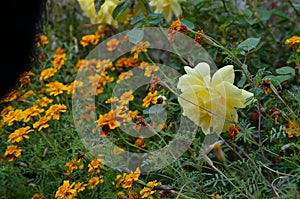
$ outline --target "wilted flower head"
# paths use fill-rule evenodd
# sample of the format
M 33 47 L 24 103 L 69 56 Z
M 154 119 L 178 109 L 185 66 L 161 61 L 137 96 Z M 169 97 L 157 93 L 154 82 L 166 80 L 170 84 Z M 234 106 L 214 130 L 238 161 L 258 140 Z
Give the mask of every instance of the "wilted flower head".
M 155 13 L 159 13 L 164 14 L 165 18 L 167 22 L 171 22 L 173 15 L 177 16 L 182 14 L 182 10 L 180 4 L 180 2 L 184 2 L 187 0 L 151 0 L 149 4 L 150 6 L 154 6 L 155 7 L 154 11 Z
M 187 74 L 180 77 L 177 87 L 182 91 L 178 99 L 179 103 L 183 109 L 183 115 L 186 116 L 196 124 L 200 126 L 205 134 L 216 133 L 220 134 L 223 131 L 229 130 L 230 126 L 238 121 L 238 116 L 235 108 L 245 108 L 248 103 L 246 100 L 252 96 L 253 94 L 237 87 L 233 85 L 234 81 L 234 69 L 232 65 L 225 66 L 216 71 L 212 77 L 210 74 L 210 67 L 207 63 L 201 62 L 193 68 L 186 66 L 184 68 Z

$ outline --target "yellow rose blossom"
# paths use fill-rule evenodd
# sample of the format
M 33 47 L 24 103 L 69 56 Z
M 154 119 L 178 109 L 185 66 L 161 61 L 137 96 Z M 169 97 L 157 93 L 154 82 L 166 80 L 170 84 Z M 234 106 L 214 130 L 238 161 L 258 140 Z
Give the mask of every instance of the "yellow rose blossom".
M 154 11 L 155 13 L 159 13 L 164 14 L 164 16 L 167 22 L 171 22 L 173 15 L 177 16 L 182 14 L 182 10 L 181 7 L 180 2 L 184 2 L 187 0 L 151 0 L 149 4 L 149 5 L 154 7 Z
M 10 161 L 14 160 L 15 157 L 19 157 L 21 156 L 21 152 L 23 151 L 25 151 L 18 146 L 16 145 L 11 145 L 9 146 L 8 146 L 4 154 L 4 156 L 8 156 L 7 159 L 8 157 L 8 161 Z
M 145 198 L 149 196 L 150 195 L 154 194 L 154 193 L 157 191 L 152 188 L 148 187 L 144 187 L 140 192 L 140 193 L 142 196 L 142 198 Z M 147 185 L 153 187 L 161 185 L 161 182 L 157 182 L 157 180 L 153 180 L 155 181 L 151 181 L 147 183 Z
M 102 4 L 98 13 L 97 14 L 96 9 L 94 3 L 94 0 L 77 0 L 82 10 L 86 13 L 87 17 L 89 17 L 92 24 L 98 25 L 99 30 L 107 25 L 110 25 L 116 28 L 118 27 L 118 22 L 114 19 L 112 15 L 114 10 L 117 6 L 125 1 L 126 0 L 105 0 L 103 4 Z
M 33 129 L 29 129 L 32 127 L 29 126 L 25 126 L 27 127 L 22 127 L 16 130 L 12 133 L 9 136 L 8 142 L 14 143 L 15 142 L 19 142 L 23 140 L 23 138 L 28 139 L 29 139 L 28 133 L 34 131 Z
M 53 68 L 48 68 L 46 69 L 45 69 L 41 72 L 39 80 L 45 80 L 53 76 L 54 76 L 54 75 L 57 71 L 57 69 Z
M 212 77 L 210 75 L 210 67 L 207 63 L 201 62 L 193 68 L 187 66 L 183 67 L 187 74 L 180 77 L 177 87 L 183 92 L 179 96 L 178 100 L 183 109 L 183 115 L 186 116 L 196 124 L 200 126 L 205 134 L 216 133 L 220 134 L 223 131 L 229 130 L 229 129 L 233 122 L 238 122 L 238 117 L 236 108 L 245 108 L 248 103 L 246 103 L 246 99 L 250 98 L 253 94 L 237 87 L 233 85 L 234 81 L 234 69 L 232 65 L 227 65 L 216 71 Z

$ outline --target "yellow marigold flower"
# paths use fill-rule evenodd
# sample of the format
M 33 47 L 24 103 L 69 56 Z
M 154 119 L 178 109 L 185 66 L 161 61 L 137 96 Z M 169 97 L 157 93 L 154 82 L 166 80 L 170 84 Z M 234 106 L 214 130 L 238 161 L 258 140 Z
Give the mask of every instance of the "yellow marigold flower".
M 30 72 L 25 71 L 27 72 L 23 72 L 20 76 L 19 80 L 21 84 L 20 88 L 21 87 L 28 85 L 31 81 L 30 78 L 30 76 L 36 75 L 34 73 L 29 71 Z
M 42 197 L 39 193 L 35 193 L 31 198 L 32 199 L 42 199 Z
M 77 169 L 81 169 L 85 166 L 84 165 L 81 161 L 81 159 L 78 159 L 78 160 L 75 158 L 73 159 L 69 162 L 64 165 L 68 168 L 67 169 L 65 172 L 66 175 L 70 175 L 73 171 L 73 170 Z
M 295 35 L 291 37 L 287 39 L 286 38 L 285 44 L 288 44 L 290 46 L 288 47 L 293 47 L 295 45 L 300 43 L 300 37 L 299 36 L 295 36 Z
M 93 177 L 89 180 L 88 184 L 90 189 L 92 189 L 100 183 L 103 183 L 104 181 L 102 177 L 103 176 L 99 177 Z
M 120 69 L 125 68 L 129 68 L 127 67 L 131 68 L 136 67 L 138 64 L 138 59 L 134 57 L 130 57 L 128 58 L 124 57 L 119 59 L 118 59 L 115 65 L 117 67 Z
M 23 151 L 25 151 L 18 146 L 16 145 L 11 145 L 9 146 L 8 146 L 4 154 L 4 156 L 8 156 L 8 161 L 10 161 L 14 160 L 15 157 L 19 157 L 21 156 L 21 152 Z
M 137 138 L 134 145 L 137 147 L 140 147 L 135 149 L 137 150 L 135 151 L 140 152 L 140 149 L 138 148 L 142 148 L 146 147 L 146 144 L 144 140 L 144 137 L 141 136 Z
M 99 38 L 93 34 L 88 34 L 90 35 L 84 35 L 81 40 L 80 43 L 82 46 L 86 46 L 91 44 L 95 45 L 98 44 L 99 40 Z
M 133 91 L 131 90 L 126 92 L 125 92 L 120 96 L 120 100 L 119 101 L 121 105 L 124 105 L 130 103 L 128 102 L 134 100 L 134 96 L 132 95 Z
M 32 117 L 37 116 L 41 113 L 44 112 L 44 111 L 45 110 L 40 108 L 36 105 L 33 106 L 28 108 L 22 112 L 22 117 L 24 122 L 28 122 Z
M 104 102 L 107 103 L 114 103 L 118 101 L 119 99 L 116 97 L 112 97 L 108 99 Z
M 218 194 L 212 194 L 211 197 L 211 199 L 221 199 L 221 196 Z
M 76 90 L 78 88 L 83 86 L 83 82 L 81 81 L 75 80 L 68 86 L 67 91 L 68 94 L 73 94 Z
M 149 77 L 152 75 L 152 72 L 157 71 L 159 70 L 159 66 L 153 65 L 146 62 L 141 62 L 140 66 L 139 66 L 140 68 L 145 70 L 144 75 L 144 76 Z
M 210 68 L 207 63 L 201 62 L 193 68 L 186 66 L 184 68 L 187 74 L 180 77 L 177 87 L 181 90 L 182 94 L 179 96 L 178 100 L 183 109 L 183 115 L 186 116 L 196 124 L 200 126 L 205 134 L 216 133 L 220 134 L 223 131 L 228 131 L 233 122 L 238 122 L 238 116 L 235 108 L 244 108 L 247 104 L 245 100 L 253 96 L 253 94 L 237 87 L 233 85 L 234 81 L 234 69 L 232 65 L 228 65 L 223 67 L 214 73 L 213 77 L 210 76 Z
M 118 76 L 117 84 L 118 83 L 119 83 L 124 80 L 128 79 L 133 76 L 133 72 L 130 70 L 131 71 L 123 72 Z
M 108 40 L 106 44 L 107 46 L 107 50 L 109 51 L 113 51 L 119 46 L 120 42 L 118 39 L 114 38 L 113 38 L 109 40 Z
M 55 197 L 57 199 L 71 199 L 75 198 L 75 197 L 77 194 L 76 190 L 72 187 L 75 185 L 70 185 L 69 180 L 64 180 L 62 185 L 60 186 L 56 192 Z
M 119 182 L 116 184 L 116 188 L 117 188 L 121 185 L 122 188 L 126 188 L 130 191 L 132 188 L 133 183 L 137 181 L 138 181 L 140 174 L 140 169 L 138 168 L 137 167 L 136 171 L 132 172 L 132 170 L 129 174 L 125 173 L 124 172 L 123 177 L 122 175 L 118 175 L 116 178 L 116 180 Z
M 149 107 L 150 104 L 153 103 L 151 104 L 156 104 L 156 103 L 158 96 L 158 92 L 157 90 L 153 92 L 149 92 L 145 98 L 144 97 L 142 106 L 146 108 Z
M 0 114 L 1 117 L 4 117 L 8 112 L 13 110 L 14 108 L 10 105 L 6 107 L 2 109 L 2 110 Z
M 46 112 L 45 117 L 51 117 L 56 120 L 59 120 L 60 118 L 60 113 L 62 112 L 66 112 L 67 106 L 63 104 L 54 104 L 53 106 L 52 104 Z
M 25 126 L 27 127 L 22 127 L 16 130 L 12 133 L 9 136 L 8 142 L 13 142 L 11 143 L 18 142 L 19 142 L 23 140 L 23 138 L 28 139 L 29 139 L 28 133 L 34 131 L 33 129 L 29 129 L 32 127 L 29 126 Z
M 150 45 L 151 44 L 147 41 L 140 41 L 139 43 L 132 48 L 131 53 L 134 53 L 134 58 L 136 58 L 137 60 L 139 53 L 143 52 L 147 52 L 147 49 Z
M 45 35 L 41 35 L 40 38 L 41 43 L 45 45 L 49 43 L 48 37 Z
M 154 194 L 154 193 L 157 191 L 152 188 L 146 187 L 144 187 L 140 192 L 140 193 L 142 196 L 142 198 L 145 198 L 149 196 L 150 195 Z M 146 184 L 152 187 L 158 186 L 161 185 L 161 182 L 157 182 L 157 180 L 153 180 L 155 181 L 151 181 Z
M 17 110 L 12 110 L 8 112 L 4 117 L 3 115 L 3 121 L 5 124 L 6 122 L 8 126 L 10 126 L 14 124 L 14 122 L 18 122 L 22 120 L 23 118 L 23 111 L 20 109 L 15 109 Z
M 155 13 L 159 13 L 164 14 L 164 16 L 167 22 L 170 22 L 172 19 L 173 15 L 177 16 L 182 14 L 182 10 L 181 7 L 180 2 L 184 2 L 187 0 L 151 0 L 149 4 L 151 6 L 155 7 L 154 10 Z
M 62 54 L 57 54 L 54 56 L 54 60 L 51 62 L 55 69 L 59 70 L 64 64 L 67 58 L 66 59 L 66 54 L 64 53 Z
M 81 8 L 86 14 L 90 19 L 91 23 L 94 24 L 98 25 L 99 30 L 100 29 L 104 27 L 108 24 L 109 25 L 111 25 L 116 28 L 118 27 L 118 22 L 114 19 L 112 15 L 114 10 L 117 6 L 125 1 L 126 0 L 105 0 L 105 1 L 101 6 L 99 11 L 97 14 L 96 9 L 94 4 L 94 0 L 78 0 L 78 2 Z
M 52 95 L 56 96 L 63 93 L 64 91 L 68 89 L 68 87 L 62 83 L 61 83 L 57 81 L 53 82 L 51 82 L 47 84 L 46 85 L 47 89 L 46 87 L 46 91 L 50 93 L 50 95 Z
M 53 76 L 54 76 L 54 75 L 57 71 L 57 69 L 53 68 L 48 68 L 46 69 L 45 69 L 41 72 L 39 80 L 45 80 Z
M 120 126 L 120 123 L 117 121 L 115 119 L 113 110 L 112 110 L 107 113 L 103 115 L 100 115 L 99 119 L 95 122 L 97 122 L 99 127 L 104 127 L 102 126 L 108 125 L 110 129 L 115 129 L 115 128 Z
M 102 165 L 102 161 L 100 159 L 96 158 L 94 158 L 88 165 L 88 171 L 89 175 L 96 173 L 100 173 L 101 165 Z
M 73 185 L 75 190 L 76 190 L 77 193 L 85 190 L 85 187 L 88 185 L 83 183 L 83 182 L 80 182 L 76 183 Z
M 47 107 L 48 105 L 49 104 L 53 102 L 53 99 L 52 99 L 45 97 L 40 98 L 42 99 L 36 100 L 35 104 L 37 104 L 39 106 L 43 107 Z
M 4 103 L 13 101 L 17 99 L 21 96 L 21 94 L 18 90 L 14 89 L 13 89 L 1 99 L 0 103 Z
M 46 123 L 50 120 L 50 117 L 44 117 L 46 116 L 42 117 L 37 121 L 33 124 L 33 128 L 38 128 L 38 131 L 42 131 L 41 130 L 49 127 L 49 124 Z
M 129 110 L 129 113 L 128 113 L 131 119 L 135 119 L 136 117 L 139 113 L 139 111 L 137 110 L 133 111 Z
M 30 90 L 25 93 L 18 99 L 23 100 L 24 100 L 31 96 L 35 95 L 35 93 L 31 90 Z

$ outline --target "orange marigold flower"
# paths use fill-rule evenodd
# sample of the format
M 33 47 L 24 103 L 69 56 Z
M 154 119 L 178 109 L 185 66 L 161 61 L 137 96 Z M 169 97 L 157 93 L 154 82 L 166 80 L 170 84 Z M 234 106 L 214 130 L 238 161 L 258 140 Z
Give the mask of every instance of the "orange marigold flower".
M 117 121 L 115 119 L 113 110 L 112 110 L 107 113 L 103 115 L 100 115 L 99 119 L 95 122 L 97 122 L 99 127 L 104 127 L 102 126 L 108 125 L 110 129 L 115 129 L 115 128 L 120 126 L 120 123 Z
M 48 37 L 45 35 L 41 35 L 40 38 L 41 43 L 45 45 L 49 43 Z
M 22 112 L 22 117 L 24 122 L 28 122 L 32 117 L 37 116 L 41 113 L 44 112 L 44 109 L 39 108 L 37 105 L 33 105 L 33 106 L 28 108 Z
M 13 89 L 1 99 L 0 103 L 4 103 L 13 101 L 17 99 L 21 96 L 21 94 L 18 90 L 14 89 Z
M 35 93 L 31 90 L 30 90 L 25 93 L 18 99 L 23 100 L 24 100 L 31 96 L 35 95 Z
M 117 84 L 118 83 L 119 83 L 124 80 L 127 79 L 128 79 L 133 76 L 133 72 L 130 70 L 131 71 L 123 72 L 118 76 Z
M 124 105 L 130 103 L 128 102 L 134 100 L 134 96 L 132 95 L 133 91 L 132 90 L 128 90 L 130 91 L 125 92 L 120 96 L 120 100 L 119 101 L 121 105 Z
M 49 124 L 46 123 L 50 120 L 50 117 L 44 117 L 46 116 L 42 117 L 37 121 L 33 124 L 33 128 L 38 128 L 38 131 L 42 131 L 41 130 L 49 127 Z
M 48 105 L 49 104 L 53 102 L 53 99 L 52 99 L 45 97 L 40 98 L 42 99 L 36 100 L 35 104 L 37 104 L 39 106 L 43 107 L 47 107 Z
M 285 129 L 286 133 L 287 134 L 289 138 L 291 138 L 295 136 L 296 137 L 300 136 L 300 128 L 299 124 L 295 121 L 294 120 L 292 121 L 288 124 L 285 125 Z
M 218 194 L 212 194 L 211 197 L 211 199 L 221 199 L 221 196 Z
M 57 69 L 53 68 L 48 68 L 46 69 L 45 69 L 41 72 L 39 80 L 45 80 L 53 76 L 54 76 L 54 75 L 57 71 Z
M 136 58 L 137 60 L 139 53 L 143 52 L 147 52 L 147 49 L 150 45 L 151 44 L 147 41 L 140 41 L 139 43 L 132 48 L 131 53 L 134 53 L 134 58 Z
M 124 57 L 119 59 L 115 62 L 117 63 L 114 65 L 120 69 L 125 68 L 132 68 L 137 66 L 138 64 L 138 59 L 134 57 L 130 57 L 128 58 Z
M 149 107 L 150 103 L 155 104 L 156 104 L 158 96 L 156 95 L 158 95 L 158 91 L 157 90 L 153 92 L 149 92 L 147 95 L 143 100 L 143 102 L 142 106 L 146 108 Z
M 66 59 L 66 55 L 65 53 L 63 54 L 55 54 L 54 56 L 54 60 L 51 62 L 55 69 L 59 70 L 64 64 L 67 58 Z
M 51 117 L 56 120 L 59 120 L 60 118 L 60 113 L 62 112 L 66 112 L 67 106 L 63 104 L 54 104 L 53 106 L 52 104 L 46 112 L 45 117 Z
M 76 90 L 78 88 L 83 86 L 83 82 L 81 81 L 75 80 L 68 86 L 67 91 L 68 94 L 73 94 Z
M 76 69 L 80 70 L 84 70 L 89 68 L 89 61 L 84 59 L 79 59 L 81 60 L 78 60 L 75 66 Z
M 81 45 L 85 47 L 86 46 L 91 44 L 96 45 L 99 41 L 99 37 L 93 34 L 91 34 L 83 36 L 80 42 Z
M 39 193 L 35 193 L 31 198 L 32 199 L 42 199 L 42 197 Z
M 154 193 L 157 191 L 152 188 L 146 187 L 144 187 L 140 192 L 140 193 L 142 196 L 142 198 L 145 198 L 149 196 L 150 195 L 154 194 Z M 147 185 L 153 187 L 161 185 L 161 182 L 157 182 L 157 180 L 153 180 L 155 181 L 151 181 L 147 183 Z
M 28 85 L 31 81 L 30 78 L 30 76 L 36 75 L 34 73 L 29 71 L 30 72 L 25 71 L 27 72 L 23 72 L 20 76 L 19 80 L 21 84 L 20 88 L 21 87 Z
M 138 152 L 140 152 L 140 148 L 142 148 L 146 147 L 146 144 L 143 136 L 141 136 L 137 138 L 134 145 L 137 147 L 136 150 Z
M 77 159 L 75 158 L 73 159 L 69 162 L 64 165 L 68 168 L 67 169 L 65 172 L 66 175 L 69 175 L 74 171 L 72 170 L 81 169 L 85 166 L 84 165 L 81 161 L 81 159 Z
M 13 110 L 13 107 L 10 105 L 2 109 L 1 113 L 0 114 L 1 117 L 4 117 L 8 112 Z
M 76 183 L 73 185 L 75 190 L 76 190 L 77 193 L 85 190 L 85 187 L 88 185 L 83 183 L 83 182 L 80 182 Z
M 6 123 L 7 123 L 8 126 L 10 126 L 14 124 L 14 122 L 18 122 L 22 120 L 23 118 L 23 111 L 20 109 L 15 109 L 17 110 L 12 110 L 7 113 L 3 118 L 3 122 Z
M 29 126 L 25 126 L 27 127 L 22 127 L 16 130 L 12 133 L 9 136 L 8 142 L 13 142 L 11 143 L 18 142 L 19 142 L 23 140 L 23 138 L 28 139 L 29 139 L 28 133 L 34 131 L 33 129 L 29 129 L 32 127 Z
M 10 161 L 14 160 L 15 157 L 19 157 L 21 156 L 21 152 L 23 151 L 25 151 L 18 146 L 16 145 L 11 145 L 9 146 L 8 146 L 4 154 L 4 156 L 8 156 L 8 161 Z
M 234 125 L 230 126 L 229 130 L 230 134 L 230 138 L 234 140 L 235 140 L 237 135 L 241 132 L 241 128 L 239 126 L 235 126 Z
M 64 91 L 68 89 L 67 86 L 57 81 L 53 82 L 51 82 L 47 84 L 46 85 L 47 89 L 46 87 L 46 91 L 50 93 L 50 95 L 52 95 L 56 96 L 63 93 Z
M 103 176 L 99 177 L 93 177 L 89 180 L 88 184 L 90 189 L 92 189 L 98 185 L 99 183 L 103 183 L 104 181 L 102 177 Z
M 285 44 L 288 44 L 290 48 L 294 46 L 295 46 L 295 45 L 300 43 L 300 37 L 295 35 L 285 40 Z
M 112 97 L 108 99 L 104 102 L 107 103 L 114 103 L 118 101 L 119 99 L 116 97 Z
M 62 185 L 60 186 L 56 192 L 55 197 L 57 199 L 70 199 L 75 198 L 75 197 L 77 194 L 76 190 L 73 188 L 74 184 L 70 185 L 69 180 L 64 180 Z
M 144 76 L 149 77 L 152 75 L 152 72 L 157 71 L 159 70 L 159 66 L 153 65 L 146 62 L 141 62 L 140 66 L 138 66 L 142 69 L 145 69 Z
M 183 18 L 182 15 L 178 15 L 178 19 L 172 23 L 170 27 L 167 31 L 167 33 L 168 39 L 173 40 L 174 40 L 174 38 L 177 32 L 181 32 L 185 34 L 188 29 L 188 27 L 184 25 L 181 24 L 181 19 Z
M 117 175 L 116 180 L 118 181 L 116 185 L 116 189 L 117 188 L 121 185 L 121 187 L 126 189 L 126 188 L 130 191 L 131 191 L 133 183 L 137 181 L 138 181 L 140 174 L 140 169 L 138 168 L 137 167 L 136 171 L 132 172 L 132 170 L 129 174 L 125 173 L 124 172 L 123 176 L 121 175 Z
M 118 39 L 114 38 L 110 39 L 109 42 L 108 40 L 106 44 L 107 46 L 107 50 L 109 51 L 113 51 L 119 46 L 120 42 Z
M 96 158 L 94 158 L 88 165 L 88 174 L 90 175 L 96 173 L 100 173 L 100 170 L 102 165 L 102 161 L 100 159 Z

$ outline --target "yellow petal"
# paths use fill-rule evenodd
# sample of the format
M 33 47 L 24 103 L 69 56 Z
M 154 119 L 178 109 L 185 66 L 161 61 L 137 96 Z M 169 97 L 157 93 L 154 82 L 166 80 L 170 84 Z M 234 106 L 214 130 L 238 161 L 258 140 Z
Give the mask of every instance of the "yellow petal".
M 235 75 L 234 74 L 234 70 L 233 65 L 228 65 L 221 68 L 215 72 L 212 78 L 212 82 L 211 82 L 213 86 L 215 86 L 223 82 L 224 81 L 228 82 L 232 84 L 234 83 L 234 79 Z

